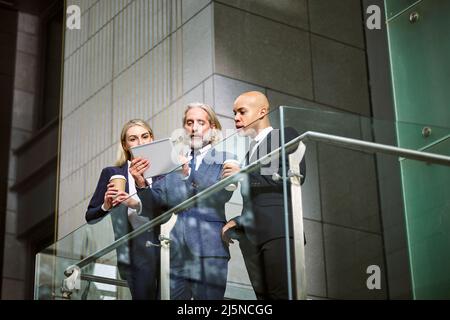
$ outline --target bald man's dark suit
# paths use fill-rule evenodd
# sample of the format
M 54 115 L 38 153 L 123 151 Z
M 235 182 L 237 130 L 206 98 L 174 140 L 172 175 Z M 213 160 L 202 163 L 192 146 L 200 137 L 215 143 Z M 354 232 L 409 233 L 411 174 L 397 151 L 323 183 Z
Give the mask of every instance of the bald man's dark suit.
M 271 171 L 261 174 L 261 170 L 257 170 L 248 174 L 241 186 L 241 191 L 243 199 L 243 208 L 241 216 L 234 219 L 238 226 L 230 231 L 230 235 L 237 237 L 252 284 L 258 299 L 288 299 L 287 283 L 286 240 L 284 209 L 283 184 L 282 179 L 275 181 L 272 176 L 274 170 L 282 176 L 282 162 L 280 157 L 277 165 L 272 171 L 267 169 L 274 166 L 267 165 L 266 170 Z M 263 139 L 249 160 L 250 164 L 281 146 L 280 134 L 278 129 L 274 129 Z M 290 141 L 299 135 L 293 128 L 285 128 L 285 142 Z M 306 175 L 306 165 L 304 157 L 300 164 L 300 172 L 303 176 L 300 183 L 303 183 Z M 289 222 L 290 230 L 291 250 L 293 246 L 292 236 L 293 237 L 292 223 Z M 290 201 L 289 202 L 289 217 L 292 213 Z M 290 188 L 288 183 L 288 201 L 290 198 Z M 285 168 L 289 168 L 288 162 Z

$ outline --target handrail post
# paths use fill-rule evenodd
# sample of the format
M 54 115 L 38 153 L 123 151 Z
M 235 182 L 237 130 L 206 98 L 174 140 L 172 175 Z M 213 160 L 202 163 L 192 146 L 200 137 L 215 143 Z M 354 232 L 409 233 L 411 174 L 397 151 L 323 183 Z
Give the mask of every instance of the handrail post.
M 171 218 L 165 223 L 161 225 L 161 233 L 159 238 L 161 245 L 160 250 L 160 280 L 161 300 L 170 300 L 170 233 L 174 226 L 177 220 L 177 214 L 172 214 Z
M 295 294 L 295 298 L 301 300 L 306 300 L 307 296 L 306 287 L 305 249 L 304 236 L 303 213 L 301 189 L 301 174 L 299 170 L 299 165 L 305 154 L 306 147 L 301 141 L 297 149 L 297 150 L 289 155 L 289 173 L 291 193 L 292 220 L 293 226 L 294 248 L 294 264 L 295 280 L 294 284 Z

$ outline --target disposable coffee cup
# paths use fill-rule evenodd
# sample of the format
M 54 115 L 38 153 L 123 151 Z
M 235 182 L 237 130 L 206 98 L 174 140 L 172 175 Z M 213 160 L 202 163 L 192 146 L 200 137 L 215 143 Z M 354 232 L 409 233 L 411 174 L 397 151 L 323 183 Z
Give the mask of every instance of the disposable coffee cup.
M 237 181 L 236 183 L 232 183 L 226 186 L 225 189 L 225 190 L 230 191 L 235 191 L 237 188 Z M 227 164 L 228 163 L 236 164 L 239 168 L 240 166 L 240 162 L 234 159 L 228 159 L 224 161 L 223 165 Z
M 114 187 L 120 191 L 125 191 L 125 188 L 127 179 L 122 175 L 114 175 L 110 178 L 109 182 L 114 184 Z

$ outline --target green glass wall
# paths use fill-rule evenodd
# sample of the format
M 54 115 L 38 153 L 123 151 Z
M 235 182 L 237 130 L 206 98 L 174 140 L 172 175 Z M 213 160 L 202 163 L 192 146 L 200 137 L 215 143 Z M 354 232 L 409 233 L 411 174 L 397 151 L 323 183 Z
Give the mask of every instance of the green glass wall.
M 427 125 L 414 127 L 397 125 L 398 146 L 436 153 L 450 155 L 449 125 L 450 121 L 450 92 L 449 88 L 450 72 L 450 35 L 448 31 L 450 26 L 450 1 L 437 0 L 411 1 L 385 0 L 391 64 L 392 82 L 394 93 L 396 118 L 398 122 L 423 123 Z M 414 299 L 450 299 L 450 171 L 448 167 L 427 164 L 409 160 L 402 160 L 401 168 L 412 282 Z

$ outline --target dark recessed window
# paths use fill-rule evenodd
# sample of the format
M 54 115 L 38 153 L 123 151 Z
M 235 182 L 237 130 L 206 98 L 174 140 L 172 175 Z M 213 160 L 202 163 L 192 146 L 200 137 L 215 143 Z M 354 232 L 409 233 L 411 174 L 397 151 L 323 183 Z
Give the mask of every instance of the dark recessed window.
M 60 1 L 58 1 L 49 12 L 48 15 L 42 18 L 42 40 L 41 44 L 42 54 L 41 92 L 40 105 L 38 109 L 37 122 L 37 128 L 38 130 L 57 118 L 59 114 L 61 81 L 62 47 L 63 19 L 63 7 Z

